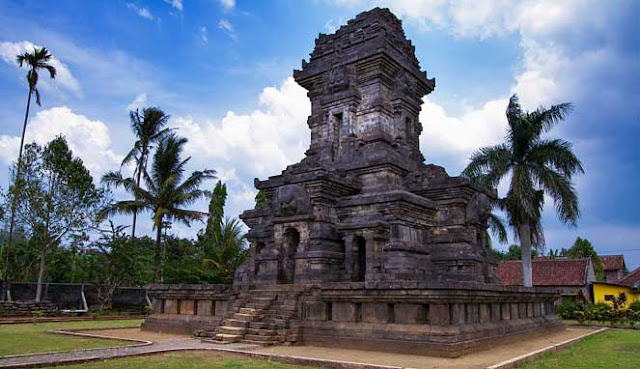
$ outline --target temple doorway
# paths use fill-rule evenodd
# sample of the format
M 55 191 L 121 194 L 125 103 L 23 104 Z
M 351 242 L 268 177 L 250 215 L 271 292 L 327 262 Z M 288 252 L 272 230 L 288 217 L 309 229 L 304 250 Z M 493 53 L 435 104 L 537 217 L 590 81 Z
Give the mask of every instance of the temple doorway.
M 295 268 L 295 255 L 297 251 L 300 240 L 299 232 L 293 228 L 288 228 L 284 233 L 278 256 L 278 284 L 290 284 L 294 282 Z

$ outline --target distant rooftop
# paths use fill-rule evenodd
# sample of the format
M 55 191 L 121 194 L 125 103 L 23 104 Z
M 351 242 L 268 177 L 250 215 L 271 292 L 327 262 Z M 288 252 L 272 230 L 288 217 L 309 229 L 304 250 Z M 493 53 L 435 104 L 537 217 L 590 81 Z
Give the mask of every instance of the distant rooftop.
M 558 259 L 552 260 L 532 260 L 533 286 L 583 286 L 587 284 L 587 268 L 589 264 L 589 259 Z M 507 261 L 501 263 L 495 271 L 495 275 L 503 285 L 523 285 L 522 268 L 522 261 Z
M 615 270 L 624 269 L 625 265 L 624 255 L 606 255 L 604 256 L 599 256 L 603 264 L 603 268 L 605 271 L 610 270 Z

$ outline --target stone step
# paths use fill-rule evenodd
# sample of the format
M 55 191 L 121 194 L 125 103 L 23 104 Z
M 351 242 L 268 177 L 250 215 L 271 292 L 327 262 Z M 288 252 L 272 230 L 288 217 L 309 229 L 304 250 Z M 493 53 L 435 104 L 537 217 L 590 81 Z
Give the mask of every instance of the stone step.
M 243 338 L 243 335 L 232 334 L 228 334 L 218 333 L 220 334 L 216 334 L 216 339 L 222 341 L 233 342 L 237 342 Z
M 256 341 L 252 340 L 244 339 L 239 341 L 240 343 L 247 344 L 256 345 L 264 347 L 272 346 L 272 345 L 276 344 L 276 342 L 266 341 Z
M 246 332 L 247 328 L 242 327 L 226 326 L 219 326 L 217 330 L 219 332 L 218 333 L 234 335 L 242 335 Z
M 271 302 L 275 296 L 251 296 L 251 302 Z
M 283 319 L 279 319 L 275 318 L 266 317 L 262 319 L 262 322 L 269 324 L 280 325 L 287 325 L 287 321 Z
M 253 328 L 249 328 L 246 330 L 246 334 L 251 335 L 252 335 L 273 336 L 277 334 L 277 330 L 267 329 L 262 329 L 264 328 L 258 329 Z
M 248 322 L 251 322 L 255 320 L 259 317 L 257 315 L 253 315 L 240 313 L 236 313 L 233 315 L 233 319 L 240 320 Z
M 244 306 L 247 308 L 259 309 L 263 309 L 268 307 L 271 305 L 268 303 L 248 303 Z
M 253 335 L 246 334 L 244 337 L 245 340 L 259 341 L 266 342 L 272 342 L 277 341 L 277 340 L 276 336 Z
M 253 308 L 249 308 L 245 307 L 239 309 L 239 313 L 243 314 L 256 315 L 260 312 L 260 310 Z
M 244 328 L 248 327 L 249 323 L 249 322 L 241 320 L 231 318 L 227 319 L 224 319 L 221 325 L 235 327 L 240 327 Z

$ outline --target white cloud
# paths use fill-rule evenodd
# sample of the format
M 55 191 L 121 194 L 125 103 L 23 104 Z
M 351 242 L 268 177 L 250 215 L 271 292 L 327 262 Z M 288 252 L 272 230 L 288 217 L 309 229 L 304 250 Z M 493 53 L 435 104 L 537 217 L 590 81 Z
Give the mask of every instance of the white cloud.
M 200 29 L 200 34 L 201 38 L 204 43 L 208 43 L 208 34 L 207 27 L 203 26 L 201 26 Z
M 233 32 L 233 27 L 231 23 L 227 20 L 225 19 L 223 19 L 219 21 L 218 26 L 221 29 L 223 29 L 229 32 Z
M 72 92 L 77 96 L 82 96 L 82 90 L 78 81 L 73 75 L 67 66 L 53 55 L 49 63 L 56 68 L 56 74 L 55 81 L 51 81 L 47 71 L 40 71 L 41 78 L 39 80 L 38 85 L 49 90 L 55 90 L 56 86 L 60 86 Z M 25 52 L 33 52 L 34 48 L 39 48 L 42 46 L 36 45 L 29 41 L 23 41 L 21 42 L 4 42 L 0 43 L 0 57 L 7 63 L 19 67 L 16 61 L 16 56 Z
M 137 95 L 131 103 L 127 105 L 126 110 L 127 112 L 142 108 L 146 106 L 147 102 L 147 95 L 146 93 L 142 93 Z
M 219 0 L 221 5 L 223 8 L 224 9 L 228 11 L 228 10 L 232 10 L 235 6 L 235 0 Z
M 228 20 L 224 19 L 221 19 L 218 24 L 218 28 L 224 30 L 229 36 L 233 41 L 237 40 L 237 36 L 232 25 Z
M 25 144 L 34 141 L 43 146 L 60 134 L 65 136 L 74 155 L 80 157 L 97 182 L 104 172 L 118 167 L 122 158 L 111 150 L 111 139 L 107 125 L 99 120 L 91 120 L 83 115 L 77 114 L 67 107 L 63 106 L 40 111 L 29 121 L 25 138 Z M 20 140 L 19 136 L 0 135 L 0 158 L 8 165 L 17 159 Z
M 507 124 L 505 114 L 505 109 L 508 103 L 508 98 L 497 99 L 488 102 L 478 109 L 470 110 L 458 117 L 452 117 L 447 115 L 443 107 L 434 103 L 425 97 L 420 116 L 420 121 L 423 125 L 423 132 L 420 138 L 422 150 L 428 162 L 434 157 L 440 158 L 450 156 L 456 159 L 455 164 L 459 164 L 461 169 L 467 161 L 473 151 L 482 146 L 493 145 L 502 142 Z
M 187 151 L 188 155 L 197 155 L 200 160 L 212 161 L 223 170 L 233 169 L 261 177 L 277 174 L 287 166 L 301 159 L 309 143 L 309 131 L 305 123 L 310 111 L 310 103 L 306 96 L 306 91 L 295 82 L 292 78 L 288 78 L 279 88 L 269 87 L 265 88 L 259 98 L 260 108 L 248 114 L 240 114 L 230 111 L 221 119 L 213 119 L 202 122 L 196 122 L 190 116 L 173 118 L 173 124 L 177 126 L 180 134 L 188 138 Z
M 134 11 L 137 15 L 141 17 L 149 20 L 153 20 L 155 18 L 147 7 L 139 7 L 136 5 L 132 3 L 126 3 L 126 7 Z
M 164 2 L 170 4 L 171 6 L 179 11 L 182 11 L 183 9 L 183 4 L 182 0 L 164 0 Z

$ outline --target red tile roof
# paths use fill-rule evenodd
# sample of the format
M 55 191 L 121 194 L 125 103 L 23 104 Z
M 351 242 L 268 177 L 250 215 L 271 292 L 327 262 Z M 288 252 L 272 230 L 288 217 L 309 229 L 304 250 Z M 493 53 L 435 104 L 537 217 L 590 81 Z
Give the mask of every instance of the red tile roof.
M 603 266 L 604 271 L 611 270 L 615 270 L 624 269 L 625 265 L 624 256 L 622 255 L 608 255 L 604 256 L 599 256 L 602 262 Z
M 624 285 L 626 286 L 633 287 L 635 283 L 639 283 L 637 284 L 640 285 L 640 267 L 638 267 L 620 280 L 619 279 L 618 284 Z
M 587 267 L 590 259 L 556 259 L 554 260 L 532 260 L 533 286 L 583 286 L 587 284 Z M 521 261 L 507 261 L 501 263 L 495 271 L 496 276 L 503 285 L 523 285 L 522 270 L 522 265 Z

